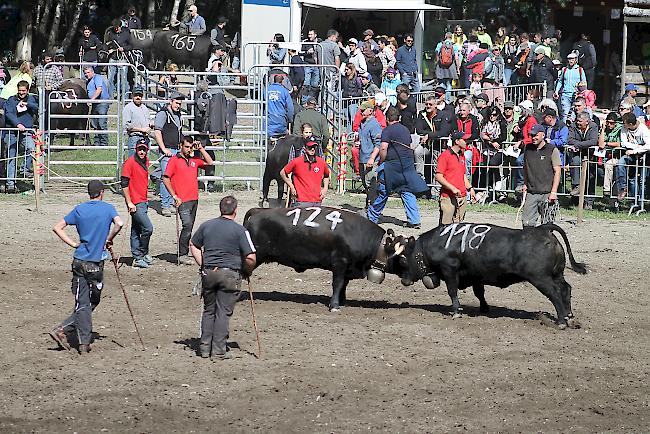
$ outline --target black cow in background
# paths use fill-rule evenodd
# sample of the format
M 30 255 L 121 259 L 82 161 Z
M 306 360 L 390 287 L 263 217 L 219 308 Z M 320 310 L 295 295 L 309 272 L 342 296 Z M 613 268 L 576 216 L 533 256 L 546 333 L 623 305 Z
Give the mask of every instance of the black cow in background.
M 248 211 L 244 219 L 244 225 L 248 230 L 256 249 L 257 264 L 275 262 L 292 268 L 299 272 L 315 268 L 332 271 L 332 286 L 333 290 L 329 305 L 331 311 L 337 311 L 345 304 L 347 286 L 350 280 L 355 279 L 367 278 L 374 283 L 382 283 L 385 271 L 391 273 L 389 251 L 398 255 L 402 247 L 394 245 L 391 230 L 387 237 L 384 229 L 357 214 L 345 210 L 328 207 L 306 207 L 304 208 L 282 208 L 268 209 L 254 208 Z
M 84 79 L 65 79 L 58 90 L 50 92 L 49 96 L 46 100 L 46 111 L 49 110 L 52 115 L 88 115 L 90 109 L 86 103 L 76 103 L 75 100 L 88 98 Z M 85 118 L 65 117 L 67 118 L 51 118 L 49 125 L 45 125 L 47 130 L 62 130 L 66 129 L 75 130 L 89 130 L 89 120 Z M 70 133 L 70 145 L 74 146 L 75 133 Z M 90 144 L 89 133 L 84 134 L 86 146 Z M 62 99 L 67 101 L 48 103 L 52 99 Z M 54 134 L 49 139 L 54 141 Z
M 567 236 L 563 229 L 553 223 L 521 230 L 511 229 L 489 224 L 460 223 L 440 226 L 423 234 L 416 240 L 412 237 L 406 239 L 398 237 L 398 244 L 404 247 L 403 253 L 390 265 L 401 278 L 404 285 L 408 286 L 421 279 L 430 290 L 437 287 L 441 279 L 445 281 L 455 317 L 460 316 L 461 309 L 457 291 L 471 286 L 480 303 L 480 312 L 489 312 L 489 307 L 484 297 L 484 285 L 490 285 L 504 288 L 519 282 L 529 282 L 552 302 L 557 312 L 557 321 L 561 329 L 575 322 L 571 306 L 571 285 L 564 280 L 565 256 L 564 249 L 552 232 L 558 232 L 566 245 L 571 267 L 577 273 L 586 274 L 586 265 L 575 261 Z
M 196 71 L 205 71 L 212 49 L 209 34 L 199 35 L 190 35 L 181 33 L 175 30 L 160 30 L 154 35 L 152 49 L 153 58 L 158 62 L 162 63 L 161 69 L 164 69 L 168 60 L 179 65 L 191 66 Z
M 275 180 L 278 187 L 278 202 L 277 206 L 282 206 L 282 202 L 284 191 L 284 183 L 280 175 L 280 171 L 288 162 L 292 146 L 297 156 L 305 142 L 302 136 L 294 135 L 287 135 L 273 142 L 269 141 L 265 169 L 263 177 L 262 190 L 262 198 L 260 202 L 260 206 L 264 206 L 269 203 L 268 197 L 271 181 Z

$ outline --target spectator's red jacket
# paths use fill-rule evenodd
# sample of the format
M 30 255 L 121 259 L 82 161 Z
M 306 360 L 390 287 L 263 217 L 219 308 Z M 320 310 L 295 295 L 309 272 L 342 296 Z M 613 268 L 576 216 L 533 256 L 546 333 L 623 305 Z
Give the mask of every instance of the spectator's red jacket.
M 457 130 L 464 133 L 463 139 L 467 142 L 467 150 L 471 150 L 472 154 L 472 168 L 471 172 L 474 173 L 478 164 L 482 161 L 482 156 L 479 150 L 472 143 L 473 141 L 478 139 L 480 133 L 479 122 L 476 116 L 470 113 L 466 119 L 464 120 L 457 116 Z
M 385 115 L 379 106 L 375 106 L 375 111 L 374 116 L 379 123 L 382 129 L 386 128 L 387 124 Z M 353 129 L 352 127 L 353 132 L 359 132 L 360 124 L 362 119 L 361 110 L 358 110 L 355 115 L 353 122 Z
M 522 130 L 523 144 L 527 145 L 532 143 L 532 138 L 531 131 L 533 126 L 538 123 L 534 116 L 530 115 L 526 120 L 523 126 Z

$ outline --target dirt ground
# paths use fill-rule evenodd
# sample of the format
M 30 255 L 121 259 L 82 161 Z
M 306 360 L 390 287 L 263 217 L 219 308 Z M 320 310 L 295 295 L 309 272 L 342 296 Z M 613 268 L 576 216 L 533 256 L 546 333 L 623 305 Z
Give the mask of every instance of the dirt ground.
M 142 352 L 111 264 L 106 262 L 104 298 L 93 317 L 97 337 L 89 356 L 58 350 L 47 334 L 74 307 L 70 287 L 71 252 L 49 228 L 85 196 L 80 193 L 47 195 L 38 214 L 29 196 L 1 197 L 0 321 L 0 410 L 0 432 L 374 432 L 648 432 L 650 364 L 649 266 L 650 226 L 647 222 L 588 221 L 579 227 L 567 220 L 560 223 L 568 231 L 577 260 L 588 262 L 590 272 L 584 277 L 567 269 L 566 278 L 573 286 L 573 310 L 583 327 L 561 331 L 543 321 L 543 312 L 553 312 L 552 304 L 528 283 L 504 289 L 487 287 L 486 298 L 493 308 L 489 317 L 478 314 L 478 302 L 470 291 L 461 293 L 466 315 L 454 321 L 449 314 L 450 301 L 443 286 L 430 292 L 420 283 L 404 289 L 396 276 L 388 276 L 381 286 L 359 280 L 350 283 L 347 306 L 339 313 L 329 313 L 326 306 L 331 290 L 331 274 L 316 269 L 300 274 L 278 265 L 263 265 L 252 277 L 262 344 L 262 359 L 255 358 L 257 348 L 247 298 L 237 305 L 231 324 L 231 341 L 236 359 L 214 362 L 195 356 L 201 301 L 190 294 L 197 276 L 196 267 L 179 267 L 162 259 L 143 272 L 124 265 L 120 271 L 147 348 Z M 153 214 L 152 253 L 170 259 L 174 251 L 174 219 Z M 201 198 L 197 223 L 217 215 L 220 193 Z M 513 226 L 514 215 L 470 213 L 467 220 Z M 246 209 L 257 202 L 257 192 L 241 193 L 240 223 Z M 432 211 L 425 213 L 421 233 L 434 227 L 438 218 Z M 117 251 L 128 252 L 126 233 L 116 239 Z M 106 197 L 124 214 L 125 207 L 119 196 Z M 403 209 L 387 209 L 387 214 L 403 220 Z

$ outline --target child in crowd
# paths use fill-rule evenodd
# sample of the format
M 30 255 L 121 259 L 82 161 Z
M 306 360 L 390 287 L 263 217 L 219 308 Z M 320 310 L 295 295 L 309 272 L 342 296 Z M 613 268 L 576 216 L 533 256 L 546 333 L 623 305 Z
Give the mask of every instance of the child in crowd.
M 576 92 L 575 97 L 582 97 L 585 99 L 587 108 L 591 109 L 595 108 L 595 104 L 596 96 L 595 91 L 587 89 L 587 83 L 584 81 L 580 81 L 576 86 Z

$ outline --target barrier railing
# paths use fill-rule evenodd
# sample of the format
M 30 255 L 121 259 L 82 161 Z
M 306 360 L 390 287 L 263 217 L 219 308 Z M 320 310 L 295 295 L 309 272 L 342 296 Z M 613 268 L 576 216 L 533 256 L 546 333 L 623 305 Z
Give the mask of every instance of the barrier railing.
M 270 46 L 275 44 L 274 42 L 264 41 L 252 41 L 245 43 L 242 49 L 242 55 L 241 59 L 242 71 L 249 72 L 251 67 L 263 64 L 271 63 L 266 51 Z M 301 49 L 297 51 L 302 51 L 302 46 L 307 46 L 312 47 L 317 52 L 318 58 L 322 60 L 322 46 L 316 42 L 302 42 L 298 43 L 288 42 L 281 42 L 276 44 L 281 48 L 286 49 L 300 45 Z M 273 64 L 274 67 L 280 66 L 285 67 L 289 62 L 288 53 L 282 64 Z
M 627 195 L 622 199 L 629 203 L 629 214 L 645 212 L 650 198 L 648 190 L 650 183 L 650 154 L 638 154 L 628 162 L 620 158 L 625 150 L 612 150 L 609 158 L 605 160 L 593 156 L 593 150 L 574 153 L 562 152 L 563 163 L 558 191 L 558 196 L 577 196 L 581 173 L 582 161 L 586 161 L 585 199 L 587 208 L 597 199 L 609 199 L 611 207 L 619 209 L 617 181 L 627 189 Z M 518 193 L 517 187 L 523 185 L 523 168 L 515 156 L 509 152 L 510 156 L 505 155 L 503 150 L 494 153 L 503 155 L 502 164 L 488 165 L 489 160 L 480 141 L 473 142 L 483 159 L 479 164 L 467 164 L 470 182 L 479 193 L 478 199 L 482 203 L 495 203 L 509 195 Z M 419 162 L 422 169 L 421 175 L 434 192 L 439 193 L 440 186 L 435 179 L 438 156 L 448 148 L 449 138 L 440 138 L 427 145 L 423 159 Z M 351 163 L 345 181 L 354 187 L 358 181 L 353 176 L 356 170 Z M 506 149 L 515 142 L 502 142 Z M 472 152 L 467 150 L 468 157 Z M 419 161 L 416 157 L 416 168 Z
M 21 131 L 19 128 L 0 128 L 0 179 L 9 191 L 17 189 L 17 182 L 27 182 L 32 180 L 34 167 L 32 153 L 35 149 L 35 145 L 33 135 L 35 129 L 29 128 Z

